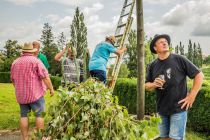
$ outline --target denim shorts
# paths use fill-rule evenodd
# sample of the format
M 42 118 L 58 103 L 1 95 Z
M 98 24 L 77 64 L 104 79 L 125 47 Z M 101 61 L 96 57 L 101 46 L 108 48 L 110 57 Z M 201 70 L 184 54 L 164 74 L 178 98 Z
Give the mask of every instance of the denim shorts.
M 184 140 L 185 132 L 186 128 L 187 116 L 187 111 L 185 111 L 171 115 L 160 115 L 159 113 L 159 115 L 161 119 L 161 123 L 159 123 L 159 125 L 160 137 L 163 138 L 169 137 L 175 140 Z
M 41 97 L 36 101 L 32 103 L 26 104 L 20 104 L 20 113 L 21 117 L 26 117 L 29 115 L 27 114 L 31 112 L 31 110 L 35 112 L 36 116 L 37 117 L 41 117 L 43 111 L 44 113 L 45 109 L 45 101 L 43 96 Z
M 100 70 L 92 70 L 90 71 L 91 77 L 92 77 L 97 79 L 105 84 L 106 82 L 106 71 Z

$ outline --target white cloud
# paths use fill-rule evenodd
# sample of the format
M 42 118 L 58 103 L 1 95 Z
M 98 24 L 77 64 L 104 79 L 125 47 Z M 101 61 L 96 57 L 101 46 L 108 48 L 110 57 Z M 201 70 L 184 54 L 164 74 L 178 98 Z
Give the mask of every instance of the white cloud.
M 7 39 L 18 40 L 18 42 L 22 44 L 22 43 L 31 41 L 39 39 L 41 35 L 42 25 L 39 23 L 35 21 L 33 22 L 25 22 L 21 24 L 10 24 L 3 26 L 6 28 L 2 29 L 1 28 L 0 37 L 1 35 L 0 45 L 3 46 L 3 45 Z
M 55 23 L 58 28 L 69 28 L 71 23 L 73 19 L 71 16 L 65 16 L 65 17 L 61 19 L 56 23 Z
M 37 2 L 44 1 L 42 0 L 3 0 L 6 1 L 10 2 L 16 5 L 20 5 L 27 6 L 33 4 Z
M 107 22 L 109 21 L 104 22 L 106 21 L 101 21 L 101 20 L 98 15 L 94 15 L 87 18 L 87 23 L 86 21 L 87 25 L 86 23 L 88 30 L 88 39 L 90 52 L 92 53 L 95 47 L 99 42 L 104 41 L 106 36 L 114 34 L 115 29 L 117 22 L 116 24 L 116 20 L 114 16 L 111 21 Z
M 98 2 L 99 3 L 95 3 L 91 6 L 93 7 L 85 7 L 83 11 L 86 16 L 92 15 L 98 11 L 102 10 L 104 8 L 104 4 L 103 6 L 102 4 Z
M 198 36 L 210 36 L 210 26 L 209 28 L 210 22 L 210 8 L 209 10 L 210 5 L 210 1 L 208 0 L 198 0 L 200 1 L 194 0 L 190 0 L 192 1 L 188 1 L 180 5 L 181 4 L 178 4 L 172 9 L 163 16 L 162 23 L 165 25 L 179 26 L 184 24 L 189 25 L 185 27 L 188 28 L 192 28 L 191 31 L 191 35 Z
M 189 13 L 190 9 L 189 11 L 190 6 L 188 4 L 184 5 L 182 5 L 182 6 L 178 4 L 179 5 L 177 5 L 167 13 L 163 16 L 163 23 L 167 25 L 172 25 L 176 26 L 184 24 L 184 23 L 187 19 L 188 17 L 189 19 Z
M 153 4 L 166 4 L 174 2 L 176 0 L 143 0 L 144 3 Z
M 78 5 L 90 3 L 90 1 L 86 0 L 48 0 L 50 1 L 65 5 L 78 6 Z M 91 2 L 94 2 L 98 0 L 96 0 L 91 0 Z
M 59 15 L 54 14 L 50 14 L 46 16 L 45 16 L 47 19 L 53 22 L 56 22 L 60 19 Z M 43 18 L 44 18 L 45 17 L 43 17 Z
M 197 22 L 197 23 L 191 34 L 195 36 L 210 36 L 210 13 L 207 14 L 202 16 L 201 16 Z

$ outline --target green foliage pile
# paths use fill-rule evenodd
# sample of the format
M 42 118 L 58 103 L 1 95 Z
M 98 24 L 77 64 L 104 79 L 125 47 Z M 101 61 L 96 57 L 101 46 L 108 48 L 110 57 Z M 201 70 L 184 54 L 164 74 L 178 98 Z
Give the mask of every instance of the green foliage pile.
M 109 140 L 113 139 L 118 140 L 126 139 L 127 140 L 147 140 L 155 137 L 157 134 L 156 130 L 159 119 L 155 117 L 151 117 L 149 121 L 144 120 L 142 121 L 135 120 L 134 118 L 129 115 L 127 110 L 125 107 L 118 105 L 118 98 L 112 95 L 111 91 L 102 84 L 90 79 L 80 85 L 69 92 L 60 90 L 60 98 L 58 102 L 50 107 L 49 114 L 51 117 L 49 124 L 46 129 L 43 133 L 40 132 L 36 135 L 39 137 L 51 137 L 51 139 L 74 140 L 87 139 L 91 140 L 92 139 Z

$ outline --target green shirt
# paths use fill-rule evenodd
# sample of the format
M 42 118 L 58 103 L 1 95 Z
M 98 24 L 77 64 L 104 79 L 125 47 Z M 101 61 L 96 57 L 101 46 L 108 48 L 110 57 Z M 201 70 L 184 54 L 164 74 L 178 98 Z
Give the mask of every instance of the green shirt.
M 47 59 L 45 55 L 40 52 L 38 55 L 38 59 L 40 59 L 46 68 L 47 69 L 49 69 L 50 66 Z

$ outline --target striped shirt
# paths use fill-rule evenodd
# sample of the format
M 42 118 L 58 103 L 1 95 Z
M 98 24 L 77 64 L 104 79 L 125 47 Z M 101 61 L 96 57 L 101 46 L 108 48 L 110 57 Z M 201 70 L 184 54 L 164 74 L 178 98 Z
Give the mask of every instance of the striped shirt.
M 26 104 L 34 102 L 44 95 L 45 91 L 46 91 L 46 87 L 42 80 L 42 78 L 44 78 L 48 76 L 48 72 L 42 62 L 34 56 L 32 55 L 34 54 L 27 53 L 23 53 L 21 57 L 17 58 L 12 64 L 11 69 L 11 80 L 13 81 L 15 88 L 16 98 L 18 103 L 22 104 Z
M 67 82 L 72 83 L 77 83 L 79 82 L 77 78 L 77 71 L 75 63 L 72 59 L 68 58 L 62 58 L 63 60 L 63 64 L 64 68 L 63 77 L 61 82 L 67 81 L 65 82 L 69 83 Z M 78 66 L 79 72 L 78 74 L 80 75 L 78 76 L 83 75 L 83 67 L 82 60 L 78 59 L 76 59 L 76 62 Z

